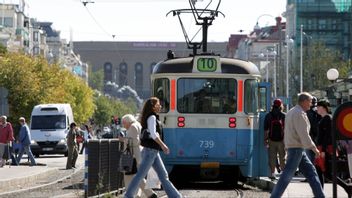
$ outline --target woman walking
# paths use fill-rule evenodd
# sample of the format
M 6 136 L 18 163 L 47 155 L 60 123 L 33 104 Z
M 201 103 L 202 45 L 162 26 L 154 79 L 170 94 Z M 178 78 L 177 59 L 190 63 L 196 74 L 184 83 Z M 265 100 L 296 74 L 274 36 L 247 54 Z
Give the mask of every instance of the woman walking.
M 132 146 L 134 158 L 136 159 L 137 167 L 140 165 L 141 161 L 141 151 L 140 140 L 139 135 L 140 137 L 142 127 L 140 123 L 138 122 L 134 116 L 130 114 L 126 114 L 121 119 L 123 126 L 126 130 L 126 138 L 121 138 L 123 137 L 119 137 L 124 140 L 127 140 L 127 138 L 132 140 Z M 147 189 L 145 188 L 146 184 L 146 180 L 143 178 L 140 184 L 140 188 L 145 195 L 149 198 L 156 198 L 157 196 L 155 192 L 151 189 Z M 125 187 L 129 186 L 130 183 L 135 174 L 125 174 L 124 177 Z
M 330 104 L 328 101 L 322 100 L 317 103 L 317 112 L 321 117 L 321 119 L 318 123 L 318 127 L 317 144 L 316 144 L 321 154 L 320 158 L 321 162 L 316 164 L 317 171 L 322 187 L 324 187 L 325 178 L 331 179 L 331 168 L 330 163 L 328 163 L 332 158 L 333 153 L 332 140 L 331 128 L 332 126 L 332 117 L 330 114 Z
M 142 157 L 141 164 L 139 165 L 137 173 L 132 180 L 130 184 L 127 188 L 124 198 L 133 198 L 135 195 L 141 181 L 147 174 L 150 168 L 153 167 L 156 172 L 161 183 L 168 197 L 173 198 L 181 198 L 182 196 L 170 181 L 166 170 L 162 160 L 158 151 L 162 151 L 166 154 L 170 154 L 170 151 L 166 144 L 161 140 L 162 132 L 161 123 L 160 123 L 158 114 L 161 109 L 161 107 L 159 99 L 155 97 L 152 97 L 145 102 L 142 112 L 141 123 L 143 129 L 148 129 L 150 133 L 150 138 L 146 139 L 141 139 L 141 145 L 144 147 L 142 151 Z

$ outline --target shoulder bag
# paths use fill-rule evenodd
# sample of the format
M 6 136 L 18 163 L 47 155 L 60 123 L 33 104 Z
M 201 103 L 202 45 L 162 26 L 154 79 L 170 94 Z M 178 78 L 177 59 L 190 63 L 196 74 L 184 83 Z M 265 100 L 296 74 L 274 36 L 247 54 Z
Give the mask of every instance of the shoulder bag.
M 144 140 L 151 139 L 150 132 L 148 128 L 144 128 L 141 132 L 140 136 L 140 140 L 143 141 Z
M 119 170 L 122 172 L 130 172 L 132 171 L 133 163 L 133 149 L 132 140 L 130 139 L 128 139 L 128 142 L 125 149 L 121 154 L 120 157 L 119 166 Z

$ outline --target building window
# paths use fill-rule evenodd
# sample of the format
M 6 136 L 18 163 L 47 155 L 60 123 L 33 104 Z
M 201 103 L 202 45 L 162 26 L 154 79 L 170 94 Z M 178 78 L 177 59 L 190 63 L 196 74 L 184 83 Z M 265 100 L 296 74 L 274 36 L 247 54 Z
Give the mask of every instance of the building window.
M 337 21 L 336 20 L 332 20 L 332 28 L 331 26 L 332 30 L 336 30 L 337 28 Z
M 127 85 L 127 77 L 128 67 L 127 63 L 124 62 L 120 64 L 119 67 L 119 84 L 120 86 Z
M 5 27 L 13 27 L 13 18 L 11 17 L 4 17 L 4 21 L 3 20 L 2 16 L 1 18 L 0 16 L 0 24 L 4 26 Z M 3 22 L 5 23 L 3 25 Z
M 319 19 L 318 24 L 318 29 L 321 30 L 325 30 L 326 28 L 326 20 L 324 19 Z
M 313 30 L 313 23 L 311 19 L 308 19 L 307 22 L 307 29 L 311 30 L 312 28 Z
M 39 40 L 39 32 L 34 32 L 33 35 L 33 40 L 34 42 L 38 42 Z
M 39 47 L 33 47 L 33 55 L 39 55 Z
M 112 81 L 112 64 L 109 62 L 108 62 L 104 64 L 104 81 L 105 83 L 110 81 L 111 83 Z
M 139 62 L 135 64 L 135 90 L 137 91 L 138 95 L 142 95 L 141 94 L 143 90 L 143 64 Z

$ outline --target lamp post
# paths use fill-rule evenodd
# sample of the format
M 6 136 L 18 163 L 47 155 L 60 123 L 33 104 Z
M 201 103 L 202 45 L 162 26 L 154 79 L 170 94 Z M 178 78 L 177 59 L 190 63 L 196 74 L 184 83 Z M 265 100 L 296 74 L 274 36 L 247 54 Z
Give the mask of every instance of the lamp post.
M 269 56 L 268 58 L 269 54 L 269 50 L 267 49 L 266 48 L 266 53 L 264 56 L 264 53 L 262 53 L 258 56 L 263 57 L 265 56 L 266 57 L 266 63 L 265 67 L 266 77 L 266 82 L 270 81 L 269 80 Z
M 304 92 L 303 91 L 303 25 L 301 25 L 300 28 L 300 93 Z
M 266 55 L 266 82 L 270 81 L 269 80 L 269 60 L 268 59 L 269 51 L 267 48 Z
M 303 32 L 303 25 L 301 25 L 300 28 L 300 92 L 303 92 L 303 36 L 307 36 L 307 38 L 312 38 L 312 37 Z
M 276 71 L 277 73 L 276 68 L 276 57 L 277 53 L 278 52 L 274 51 L 272 53 L 274 56 L 274 77 L 273 82 L 274 80 L 273 84 L 274 92 L 274 98 L 278 97 L 277 96 L 277 81 L 276 83 L 277 79 L 277 76 Z
M 337 173 L 336 166 L 336 151 L 336 139 L 335 126 L 335 122 L 331 123 L 333 124 L 331 128 L 332 143 L 333 147 L 332 166 L 332 171 L 333 189 L 333 197 L 336 198 L 337 196 L 337 180 L 336 171 Z M 331 82 L 335 82 L 338 78 L 339 74 L 338 70 L 334 68 L 327 70 L 327 77 Z
M 286 107 L 286 112 L 288 112 L 289 108 L 289 60 L 290 56 L 289 58 L 290 50 L 290 44 L 293 43 L 293 40 L 288 37 L 290 36 L 287 36 L 286 40 L 287 46 L 286 45 L 287 49 L 287 52 L 286 50 L 287 55 L 286 60 L 286 101 L 287 99 L 286 104 L 287 102 Z

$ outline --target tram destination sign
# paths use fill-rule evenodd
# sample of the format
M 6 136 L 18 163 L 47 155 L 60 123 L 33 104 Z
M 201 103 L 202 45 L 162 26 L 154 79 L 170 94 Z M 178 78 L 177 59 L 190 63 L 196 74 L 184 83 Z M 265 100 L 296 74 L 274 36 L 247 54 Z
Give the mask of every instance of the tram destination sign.
M 194 58 L 194 65 L 193 67 L 195 71 L 200 72 L 216 72 L 221 69 L 220 66 L 220 57 L 218 56 L 197 56 L 195 57 Z

